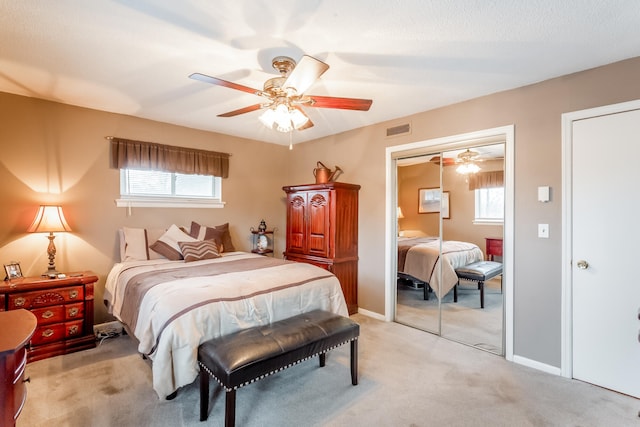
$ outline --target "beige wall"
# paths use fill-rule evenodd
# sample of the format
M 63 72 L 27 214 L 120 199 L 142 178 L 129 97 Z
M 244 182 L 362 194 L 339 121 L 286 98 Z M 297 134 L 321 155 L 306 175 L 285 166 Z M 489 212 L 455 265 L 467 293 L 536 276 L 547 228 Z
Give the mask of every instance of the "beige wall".
M 240 248 L 249 248 L 248 227 L 256 226 L 261 218 L 283 230 L 285 225 L 282 185 L 313 183 L 312 171 L 318 159 L 331 168 L 338 164 L 345 171 L 340 181 L 360 184 L 359 247 L 359 306 L 369 311 L 383 313 L 385 302 L 385 147 L 513 124 L 515 128 L 515 253 L 514 294 L 515 326 L 514 351 L 516 355 L 553 366 L 560 366 L 561 264 L 561 113 L 640 98 L 640 57 L 611 65 L 492 95 L 298 145 L 291 152 L 286 148 L 119 115 L 100 112 L 0 93 L 0 110 L 3 120 L 0 132 L 2 151 L 0 170 L 4 208 L 0 214 L 0 258 L 3 262 L 19 260 L 26 274 L 37 274 L 46 269 L 46 237 L 24 233 L 39 203 L 47 202 L 63 204 L 74 232 L 56 239 L 59 249 L 58 264 L 63 270 L 93 269 L 101 276 L 101 284 L 116 258 L 116 229 L 122 226 L 160 226 L 194 220 L 213 225 L 229 221 L 232 225 L 232 236 Z M 112 203 L 118 195 L 118 172 L 108 168 L 108 144 L 103 138 L 107 135 L 231 152 L 231 177 L 224 182 L 223 197 L 228 205 L 223 209 L 135 209 L 131 217 Z M 411 134 L 387 139 L 385 128 L 408 121 L 413 125 Z M 543 204 L 536 201 L 536 188 L 548 184 L 552 189 L 552 202 Z M 536 237 L 538 223 L 550 223 L 551 238 L 542 240 Z M 96 322 L 106 317 L 103 310 L 97 314 Z
M 4 207 L 0 212 L 0 262 L 19 261 L 24 275 L 37 275 L 46 270 L 48 262 L 46 251 L 48 241 L 45 235 L 25 233 L 40 203 L 61 204 L 73 232 L 58 235 L 55 240 L 57 250 L 56 265 L 60 271 L 93 270 L 101 277 L 96 290 L 96 323 L 109 319 L 102 303 L 104 281 L 110 268 L 119 259 L 116 230 L 121 227 L 166 227 L 174 223 L 188 226 L 192 220 L 211 225 L 229 222 L 234 244 L 240 249 L 250 250 L 250 227 L 257 227 L 263 217 L 270 228 L 274 226 L 280 230 L 276 235 L 276 250 L 281 253 L 283 249 L 285 224 L 282 186 L 289 183 L 285 175 L 292 154 L 286 147 L 230 137 L 141 119 L 0 93 L 0 143 L 2 147 L 0 161 L 1 199 Z M 223 200 L 227 203 L 223 209 L 152 209 L 134 208 L 130 217 L 125 209 L 116 207 L 114 201 L 119 195 L 119 172 L 109 168 L 109 143 L 104 137 L 108 135 L 230 153 L 230 178 L 223 180 Z

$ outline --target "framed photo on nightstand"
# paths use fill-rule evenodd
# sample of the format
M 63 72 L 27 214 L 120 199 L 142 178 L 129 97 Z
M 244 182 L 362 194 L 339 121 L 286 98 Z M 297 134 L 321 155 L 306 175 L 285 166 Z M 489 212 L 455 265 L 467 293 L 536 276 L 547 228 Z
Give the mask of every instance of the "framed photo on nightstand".
M 5 280 L 9 280 L 23 277 L 22 274 L 21 267 L 20 269 L 20 264 L 16 262 L 12 262 L 9 264 L 5 264 L 4 267 L 6 273 L 6 277 Z

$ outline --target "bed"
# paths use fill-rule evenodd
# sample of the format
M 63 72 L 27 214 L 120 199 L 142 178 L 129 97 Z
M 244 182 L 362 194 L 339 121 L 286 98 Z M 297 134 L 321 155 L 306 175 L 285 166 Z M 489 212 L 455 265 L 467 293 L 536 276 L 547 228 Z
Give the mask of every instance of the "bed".
M 427 285 L 435 294 L 439 300 L 452 290 L 459 280 L 454 269 L 484 259 L 484 254 L 478 246 L 472 243 L 457 241 L 441 241 L 438 237 L 426 237 L 398 237 L 398 273 L 400 277 L 415 278 L 425 284 L 425 299 L 429 299 Z M 437 274 L 441 267 L 443 274 Z M 439 255 L 442 246 L 442 256 Z
M 105 301 L 109 310 L 139 342 L 138 351 L 152 360 L 153 388 L 161 399 L 195 380 L 198 374 L 197 349 L 202 342 L 249 327 L 267 324 L 319 308 L 348 317 L 346 304 L 339 282 L 335 276 L 327 271 L 309 264 L 292 262 L 235 250 L 228 240 L 234 251 L 221 251 L 222 245 L 214 245 L 215 256 L 200 256 L 193 259 L 185 244 L 202 248 L 210 239 L 199 240 L 198 236 L 187 242 L 181 241 L 186 233 L 172 226 L 173 239 L 164 239 L 169 229 L 153 244 L 149 246 L 151 231 L 145 229 L 143 246 L 150 248 L 159 241 L 174 250 L 182 251 L 183 259 L 170 259 L 164 256 L 158 258 L 156 250 L 147 250 L 146 260 L 143 249 L 137 249 L 136 256 L 131 255 L 135 248 L 122 249 L 122 262 L 115 264 L 108 275 L 105 287 Z M 135 231 L 129 233 L 129 246 L 135 246 L 131 242 Z M 199 249 L 198 254 L 204 254 L 207 250 Z

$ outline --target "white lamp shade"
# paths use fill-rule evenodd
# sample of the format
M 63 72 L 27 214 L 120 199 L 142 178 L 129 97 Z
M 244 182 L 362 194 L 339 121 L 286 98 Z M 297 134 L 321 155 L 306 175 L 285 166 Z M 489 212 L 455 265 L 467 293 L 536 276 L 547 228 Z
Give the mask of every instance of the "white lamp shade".
M 56 232 L 71 231 L 71 229 L 67 223 L 62 210 L 62 206 L 41 205 L 33 222 L 27 230 L 29 232 Z

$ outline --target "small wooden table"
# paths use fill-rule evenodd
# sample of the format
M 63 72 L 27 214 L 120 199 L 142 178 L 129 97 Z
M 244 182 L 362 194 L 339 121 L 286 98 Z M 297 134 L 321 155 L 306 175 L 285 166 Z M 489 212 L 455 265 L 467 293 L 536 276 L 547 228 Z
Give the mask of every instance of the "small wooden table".
M 3 379 L 0 383 L 0 425 L 8 427 L 14 426 L 26 400 L 27 393 L 24 376 L 27 359 L 26 346 L 34 333 L 37 325 L 37 320 L 35 314 L 23 309 L 10 311 L 0 311 L 0 374 Z
M 485 250 L 486 260 L 493 261 L 495 256 L 503 256 L 503 238 L 491 238 L 487 237 L 489 238 L 485 238 L 486 242 L 486 252 Z

